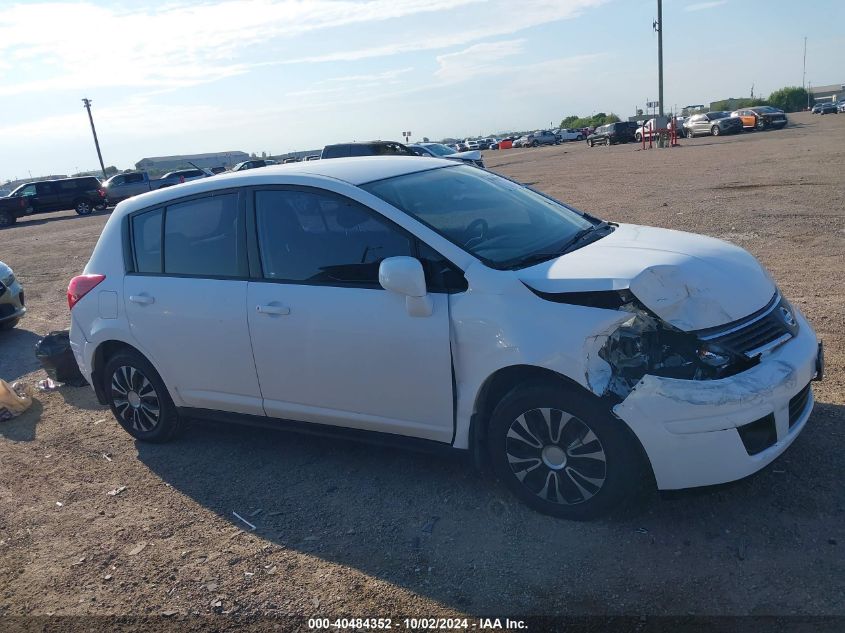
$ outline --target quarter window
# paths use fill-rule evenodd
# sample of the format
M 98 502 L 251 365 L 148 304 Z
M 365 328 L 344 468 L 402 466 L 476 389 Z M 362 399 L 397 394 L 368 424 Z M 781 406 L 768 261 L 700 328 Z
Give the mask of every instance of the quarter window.
M 378 287 L 378 270 L 382 259 L 393 256 L 413 256 L 412 240 L 353 201 L 325 193 L 288 190 L 257 191 L 255 199 L 256 221 L 263 274 L 268 279 L 336 285 L 371 286 Z
M 161 232 L 162 210 L 156 210 L 133 216 L 132 221 L 132 233 L 135 261 L 135 271 L 141 273 L 161 273 Z
M 165 218 L 164 272 L 170 274 L 185 274 L 215 277 L 239 277 L 239 258 L 237 222 L 238 210 L 236 194 L 223 194 L 167 206 Z

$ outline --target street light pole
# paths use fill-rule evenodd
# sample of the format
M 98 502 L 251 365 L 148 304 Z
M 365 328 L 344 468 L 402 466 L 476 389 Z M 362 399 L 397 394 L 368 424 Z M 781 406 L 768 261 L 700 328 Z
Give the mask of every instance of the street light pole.
M 82 100 L 87 111 L 92 131 L 99 160 L 104 179 L 108 177 L 107 176 L 103 161 L 98 139 L 91 112 L 91 100 L 87 98 L 83 98 Z
M 656 27 L 658 38 L 658 59 L 659 81 L 659 92 L 658 96 L 659 114 L 661 118 L 664 116 L 663 91 L 663 63 L 662 26 L 662 0 L 657 0 L 657 23 Z

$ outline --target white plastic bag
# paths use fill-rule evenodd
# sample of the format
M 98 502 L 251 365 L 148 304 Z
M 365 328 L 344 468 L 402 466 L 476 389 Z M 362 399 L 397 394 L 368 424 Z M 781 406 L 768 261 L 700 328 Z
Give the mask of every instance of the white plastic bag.
M 0 422 L 8 420 L 20 414 L 30 407 L 32 403 L 32 398 L 26 386 L 21 383 L 17 382 L 10 385 L 0 378 Z

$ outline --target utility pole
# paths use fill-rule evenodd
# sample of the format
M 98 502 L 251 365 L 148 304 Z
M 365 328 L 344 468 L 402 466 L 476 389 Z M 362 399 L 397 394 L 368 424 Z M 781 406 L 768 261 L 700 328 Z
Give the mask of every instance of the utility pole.
M 805 35 L 804 42 L 803 68 L 802 79 L 802 88 L 806 88 L 806 56 L 807 38 Z
M 659 83 L 659 92 L 658 96 L 659 116 L 664 117 L 663 90 L 663 63 L 662 26 L 662 0 L 657 0 L 657 12 L 658 10 L 657 20 L 655 26 L 658 36 L 658 61 Z
M 91 112 L 91 100 L 87 98 L 83 98 L 82 100 L 87 111 L 91 127 L 98 156 L 104 179 L 108 177 L 105 169 L 99 144 Z

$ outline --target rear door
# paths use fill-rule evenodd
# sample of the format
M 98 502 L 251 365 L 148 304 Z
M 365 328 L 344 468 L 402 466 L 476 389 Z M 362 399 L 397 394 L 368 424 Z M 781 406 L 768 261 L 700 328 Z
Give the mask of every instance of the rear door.
M 35 184 L 35 195 L 32 201 L 32 206 L 35 212 L 44 212 L 58 210 L 61 206 L 58 204 L 59 198 L 58 190 L 53 182 L 39 182 Z
M 317 189 L 277 188 L 254 191 L 255 232 L 260 259 L 259 278 L 249 284 L 247 311 L 265 410 L 269 416 L 404 435 L 451 443 L 454 426 L 448 295 L 432 284 L 433 313 L 423 317 L 409 315 L 404 297 L 384 290 L 378 283 L 378 266 L 384 258 L 400 255 L 431 259 L 417 250 L 415 240 L 376 213 L 345 198 Z
M 247 323 L 246 304 L 248 270 L 242 198 L 237 191 L 230 190 L 186 198 L 165 207 L 153 209 L 130 217 L 130 232 L 134 256 L 132 271 L 126 275 L 124 283 L 125 308 L 133 336 L 164 378 L 171 391 L 175 391 L 184 406 L 198 408 L 262 415 L 263 411 Z

